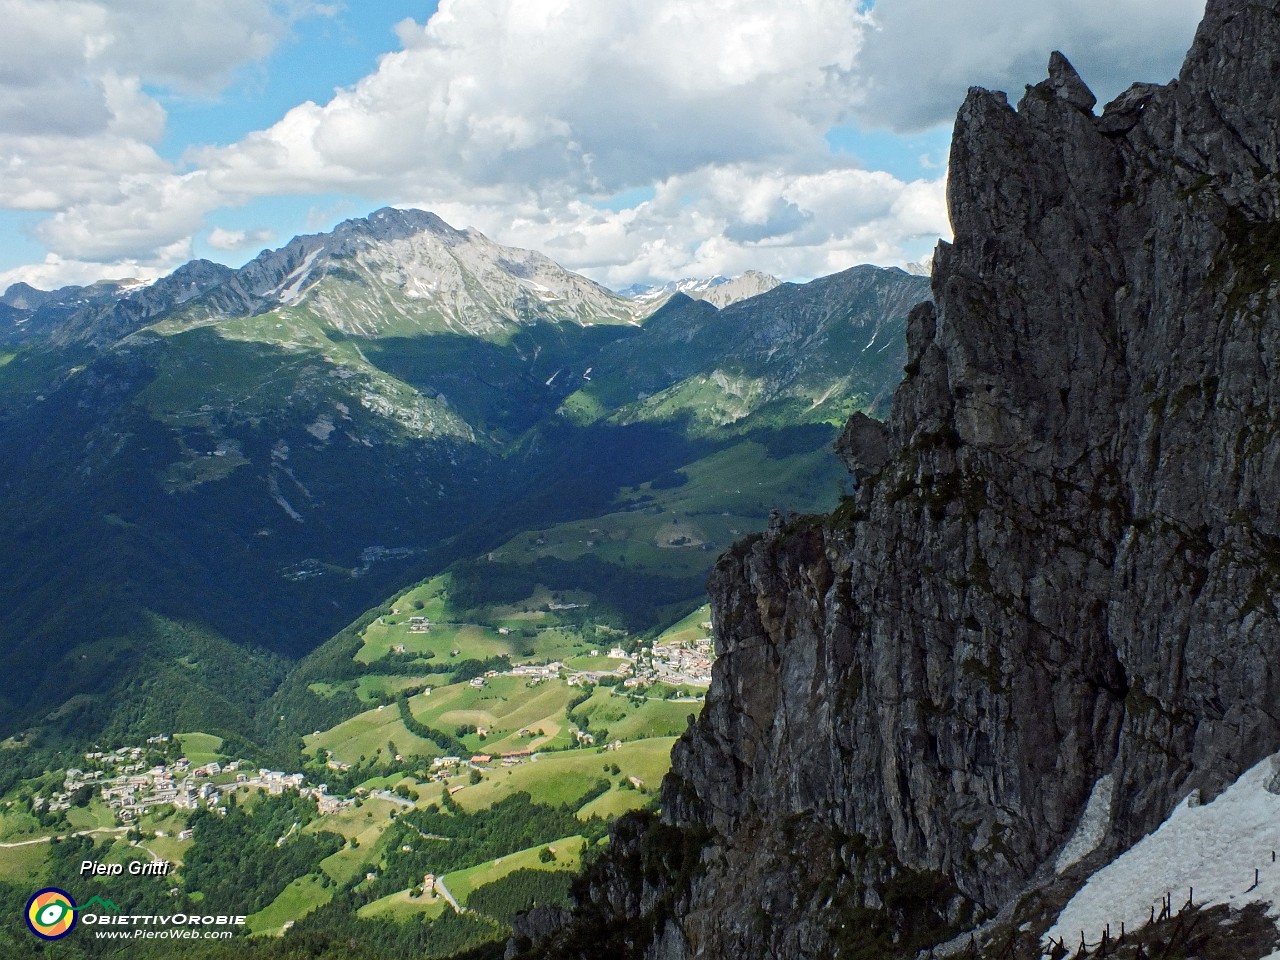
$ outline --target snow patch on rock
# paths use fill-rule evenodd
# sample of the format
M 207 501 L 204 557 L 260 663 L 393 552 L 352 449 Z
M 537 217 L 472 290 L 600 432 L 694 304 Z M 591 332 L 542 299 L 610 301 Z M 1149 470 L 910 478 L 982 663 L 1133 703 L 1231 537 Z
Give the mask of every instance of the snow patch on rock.
M 1280 797 L 1266 789 L 1280 767 L 1280 753 L 1254 766 L 1214 801 L 1200 806 L 1195 796 L 1184 799 L 1164 824 L 1102 870 L 1095 874 L 1067 905 L 1045 938 L 1075 942 L 1082 931 L 1091 942 L 1108 925 L 1116 932 L 1122 922 L 1132 931 L 1148 922 L 1153 904 L 1158 912 L 1163 899 L 1170 895 L 1176 912 L 1192 893 L 1198 906 L 1225 904 L 1237 909 L 1253 903 L 1264 903 L 1272 917 L 1280 920 L 1280 862 L 1272 858 L 1280 848 Z
M 1114 784 L 1114 777 L 1109 774 L 1100 778 L 1095 784 L 1077 829 L 1060 854 L 1055 865 L 1055 872 L 1060 874 L 1097 848 L 1105 836 L 1110 819 Z

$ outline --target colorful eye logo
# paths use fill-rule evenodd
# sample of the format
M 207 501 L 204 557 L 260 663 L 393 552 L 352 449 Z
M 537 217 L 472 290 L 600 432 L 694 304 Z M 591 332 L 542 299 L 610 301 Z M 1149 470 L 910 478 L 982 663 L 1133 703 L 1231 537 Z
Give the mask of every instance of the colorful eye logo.
M 25 915 L 28 927 L 37 936 L 46 940 L 57 940 L 67 935 L 76 925 L 76 904 L 69 894 L 57 888 L 46 888 L 35 893 L 28 903 Z

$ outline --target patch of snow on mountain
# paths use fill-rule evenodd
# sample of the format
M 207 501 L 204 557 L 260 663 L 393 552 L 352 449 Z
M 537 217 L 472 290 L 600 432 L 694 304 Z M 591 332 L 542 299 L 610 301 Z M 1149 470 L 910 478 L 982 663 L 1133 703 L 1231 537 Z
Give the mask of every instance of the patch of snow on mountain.
M 1148 923 L 1153 904 L 1158 914 L 1163 897 L 1170 894 L 1175 911 L 1186 902 L 1191 889 L 1196 904 L 1203 906 L 1226 904 L 1238 909 L 1252 903 L 1266 903 L 1273 918 L 1280 919 L 1280 863 L 1272 858 L 1280 844 L 1280 753 L 1256 765 L 1211 803 L 1199 805 L 1195 794 L 1183 801 L 1164 824 L 1102 870 L 1098 871 L 1067 905 L 1045 938 L 1076 943 L 1082 931 L 1090 942 L 1096 941 L 1109 923 L 1114 935 L 1123 921 L 1130 931 Z
M 694 299 L 705 300 L 720 308 L 763 293 L 779 285 L 778 278 L 751 269 L 738 277 L 684 278 L 659 285 L 648 285 L 634 284 L 618 292 L 623 296 L 641 305 L 655 305 L 666 300 L 676 293 L 682 293 Z
M 1109 774 L 1097 780 L 1087 803 L 1085 811 L 1075 832 L 1059 856 L 1055 866 L 1056 873 L 1060 874 L 1098 847 L 1105 835 L 1109 823 L 1114 784 L 1114 777 Z
M 127 296 L 155 285 L 156 279 L 141 279 L 131 278 L 119 282 L 118 295 L 122 297 Z
M 296 302 L 304 292 L 303 285 L 310 279 L 309 272 L 310 268 L 318 256 L 323 252 L 324 248 L 319 247 L 308 254 L 302 263 L 283 280 L 275 292 L 276 297 L 281 304 L 290 304 Z

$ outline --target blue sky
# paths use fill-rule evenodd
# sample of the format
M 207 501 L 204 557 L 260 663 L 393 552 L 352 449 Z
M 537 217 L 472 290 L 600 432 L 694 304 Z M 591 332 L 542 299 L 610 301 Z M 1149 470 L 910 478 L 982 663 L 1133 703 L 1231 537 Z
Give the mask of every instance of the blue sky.
M 1042 77 L 1049 50 L 1064 50 L 1104 102 L 1133 80 L 1165 81 L 1174 75 L 1203 9 L 1203 0 L 1045 0 L 1030 17 L 1022 0 L 789 0 L 477 0 L 334 2 L 307 0 L 0 0 L 7 29 L 0 44 L 0 199 L 0 288 L 20 279 L 45 287 L 106 277 L 157 277 L 197 255 L 239 266 L 262 249 L 388 204 L 429 207 L 457 226 L 474 226 L 500 242 L 536 248 L 608 285 L 756 269 L 803 280 L 862 262 L 899 264 L 924 258 L 948 229 L 943 198 L 951 118 L 970 84 L 1017 91 Z
M 159 152 L 178 161 L 192 143 L 231 144 L 253 130 L 268 127 L 293 106 L 307 100 L 326 103 L 337 88 L 352 85 L 375 69 L 379 57 L 397 47 L 395 25 L 411 17 L 423 22 L 436 12 L 436 3 L 419 0 L 364 0 L 354 11 L 347 7 L 326 15 L 300 19 L 265 60 L 238 68 L 236 80 L 228 89 L 213 97 L 185 96 L 158 86 L 149 91 L 168 111 L 168 124 Z

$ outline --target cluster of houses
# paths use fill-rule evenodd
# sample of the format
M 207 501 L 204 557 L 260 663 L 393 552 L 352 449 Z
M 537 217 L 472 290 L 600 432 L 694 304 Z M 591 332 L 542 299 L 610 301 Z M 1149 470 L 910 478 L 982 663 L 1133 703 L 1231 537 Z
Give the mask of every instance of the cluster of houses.
M 683 641 L 670 644 L 654 644 L 648 656 L 637 670 L 636 675 L 624 682 L 624 687 L 634 687 L 660 682 L 675 686 L 694 686 L 705 687 L 710 685 L 712 665 L 715 659 L 713 639 L 701 638 L 691 641 Z
M 616 667 L 607 669 L 578 671 L 566 674 L 566 665 L 560 661 L 555 661 L 545 664 L 519 664 L 506 671 L 488 671 L 481 677 L 473 678 L 470 682 L 471 686 L 479 688 L 486 686 L 489 680 L 499 676 L 511 676 L 525 678 L 534 684 L 559 678 L 564 675 L 569 686 L 579 686 L 586 682 L 596 681 L 607 676 L 626 676 L 633 668 L 629 655 L 620 649 L 616 648 L 607 655 L 625 661 Z M 591 656 L 599 656 L 599 651 L 592 651 Z
M 478 754 L 466 759 L 455 756 L 438 757 L 432 760 L 427 782 L 443 782 L 467 769 L 482 770 L 491 770 L 495 761 L 503 767 L 514 766 L 527 761 L 535 756 L 536 751 L 529 749 L 522 749 L 494 755 L 488 754 Z
M 511 676 L 523 677 L 536 680 L 547 680 L 559 678 L 561 671 L 565 669 L 565 664 L 559 661 L 555 661 L 544 665 L 524 664 L 513 666 L 509 672 Z
M 322 784 L 311 792 L 317 800 L 319 815 L 326 815 L 335 814 L 355 804 L 357 797 L 344 798 L 328 794 L 326 786 Z
M 576 687 L 598 682 L 607 677 L 622 677 L 624 688 L 636 688 L 660 682 L 676 686 L 709 687 L 714 659 L 714 641 L 708 637 L 654 646 L 638 655 L 630 654 L 620 647 L 609 649 L 603 656 L 621 662 L 607 668 L 567 672 L 565 663 L 558 661 L 542 664 L 519 664 L 504 672 L 489 671 L 482 677 L 472 678 L 470 685 L 477 688 L 485 687 L 491 679 L 500 675 L 523 677 L 535 683 L 563 677 L 568 685 Z M 602 656 L 600 650 L 591 650 L 590 657 Z
M 91 751 L 84 755 L 85 769 L 71 768 L 66 773 L 63 792 L 53 794 L 49 801 L 50 811 L 68 808 L 72 795 L 86 786 L 91 786 L 114 813 L 119 823 L 132 823 L 152 808 L 169 805 L 181 810 L 196 810 L 200 805 L 226 812 L 220 798 L 240 787 L 261 788 L 273 796 L 292 789 L 319 799 L 327 797 L 327 787 L 303 788 L 304 775 L 264 769 L 242 772 L 240 760 L 231 760 L 224 764 L 217 761 L 195 766 L 185 757 L 149 766 L 144 761 L 144 748 L 129 746 L 110 751 Z M 147 740 L 149 746 L 166 743 L 169 737 L 154 737 Z M 34 802 L 41 806 L 45 799 L 37 797 Z
M 586 683 L 597 682 L 606 677 L 625 677 L 634 671 L 634 658 L 620 647 L 614 647 L 605 654 L 608 658 L 623 661 L 615 667 L 607 669 L 578 671 L 567 676 L 566 681 L 569 686 L 580 686 Z M 590 650 L 590 657 L 600 656 L 599 650 Z

